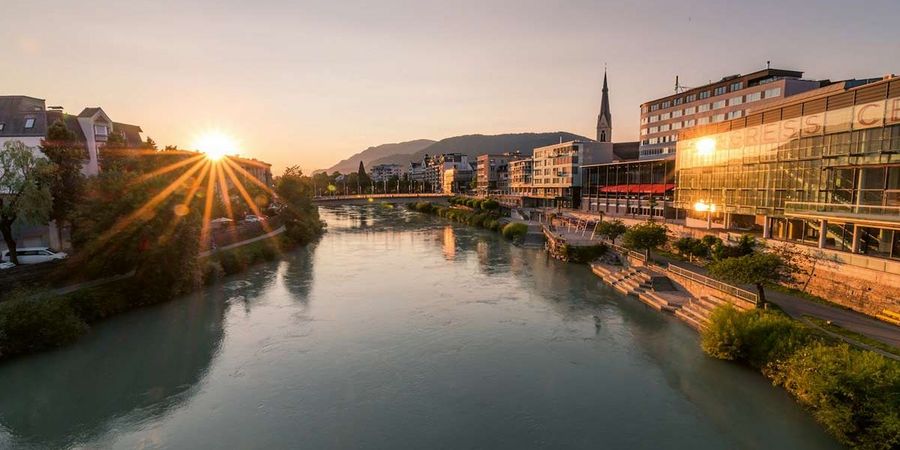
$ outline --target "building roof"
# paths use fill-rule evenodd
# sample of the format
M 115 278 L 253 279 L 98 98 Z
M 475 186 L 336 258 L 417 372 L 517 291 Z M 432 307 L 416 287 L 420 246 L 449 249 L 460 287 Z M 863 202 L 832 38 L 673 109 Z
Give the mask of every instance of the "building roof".
M 77 120 L 77 116 L 66 114 L 60 110 L 48 110 L 46 113 L 46 118 L 48 127 L 58 121 L 62 121 L 68 130 L 74 133 L 78 141 L 82 142 L 86 141 L 83 131 Z
M 738 82 L 745 82 L 745 87 L 765 79 L 777 77 L 786 78 L 801 78 L 804 72 L 791 70 L 768 68 L 747 74 L 737 74 L 724 77 L 720 80 L 715 82 L 711 82 L 701 86 L 688 89 L 682 92 L 677 93 L 650 100 L 641 104 L 642 107 L 654 103 L 688 95 L 698 93 L 702 91 L 713 89 L 720 86 L 726 86 Z
M 45 100 L 27 96 L 15 95 L 17 96 L 0 96 L 0 124 L 4 124 L 0 132 L 0 137 L 29 137 L 33 136 L 38 137 L 46 135 L 47 121 L 45 113 Z M 32 127 L 28 128 L 24 127 L 27 119 L 34 119 L 34 123 Z
M 143 146 L 144 142 L 140 134 L 143 131 L 140 126 L 128 124 L 113 122 L 113 131 L 122 133 L 128 147 L 138 147 Z
M 598 122 L 601 117 L 606 117 L 608 121 L 607 123 L 611 124 L 611 116 L 608 97 L 608 91 L 607 74 L 605 70 L 604 72 L 601 105 L 600 113 L 598 118 Z
M 86 108 L 77 116 L 87 118 L 92 117 L 102 110 L 100 107 L 88 107 L 90 108 Z

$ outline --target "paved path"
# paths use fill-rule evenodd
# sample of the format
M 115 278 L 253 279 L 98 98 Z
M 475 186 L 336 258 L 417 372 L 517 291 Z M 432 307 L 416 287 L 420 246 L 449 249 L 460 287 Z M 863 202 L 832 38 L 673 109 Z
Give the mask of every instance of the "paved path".
M 851 310 L 816 302 L 790 294 L 767 288 L 766 293 L 767 300 L 776 305 L 793 318 L 802 320 L 804 315 L 830 321 L 834 324 L 843 328 L 896 347 L 900 348 L 900 327 L 892 325 Z M 654 254 L 653 259 L 660 262 L 665 262 L 708 276 L 708 270 L 689 263 Z M 746 286 L 745 289 L 756 292 L 754 287 Z

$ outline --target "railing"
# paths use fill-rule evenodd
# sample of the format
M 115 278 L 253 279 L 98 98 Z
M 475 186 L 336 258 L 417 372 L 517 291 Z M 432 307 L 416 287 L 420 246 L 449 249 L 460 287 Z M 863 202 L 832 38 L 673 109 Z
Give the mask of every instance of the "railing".
M 314 196 L 313 201 L 326 200 L 345 200 L 349 199 L 386 198 L 432 198 L 449 197 L 453 194 L 439 193 L 401 193 L 397 194 L 357 194 L 345 195 L 323 196 Z
M 889 216 L 896 220 L 900 215 L 900 206 L 869 205 L 861 204 L 839 203 L 805 202 L 799 202 L 789 201 L 785 203 L 785 212 L 804 213 L 838 213 L 868 215 Z
M 607 240 L 604 240 L 603 243 L 611 248 L 618 253 L 619 253 L 646 263 L 647 259 L 645 254 L 632 250 L 626 248 L 613 243 Z
M 758 296 L 757 294 L 711 278 L 695 272 L 670 264 L 669 264 L 666 270 L 688 279 L 692 281 L 696 282 L 754 304 L 758 304 Z

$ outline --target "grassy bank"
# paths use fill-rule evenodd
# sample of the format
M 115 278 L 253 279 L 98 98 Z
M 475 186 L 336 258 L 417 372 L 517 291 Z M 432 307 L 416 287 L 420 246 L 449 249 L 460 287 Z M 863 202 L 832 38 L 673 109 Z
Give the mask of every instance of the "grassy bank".
M 714 357 L 742 362 L 760 370 L 777 385 L 784 387 L 803 405 L 810 409 L 815 418 L 839 441 L 853 448 L 864 449 L 890 449 L 900 447 L 900 363 L 870 351 L 860 350 L 822 334 L 777 312 L 758 310 L 740 312 L 731 307 L 720 307 L 712 313 L 710 327 L 702 333 L 701 346 L 706 353 Z
M 82 289 L 66 295 L 58 295 L 46 290 L 23 289 L 11 293 L 10 298 L 0 303 L 0 360 L 7 358 L 65 346 L 74 342 L 89 331 L 91 325 L 104 319 L 134 309 L 171 300 L 175 298 L 161 291 L 158 295 L 148 294 L 146 284 L 137 282 L 131 277 L 100 286 Z M 222 277 L 239 273 L 258 263 L 275 260 L 284 252 L 302 244 L 283 235 L 216 253 L 197 261 L 201 271 L 200 277 L 193 289 L 212 284 Z
M 411 203 L 407 205 L 408 209 L 424 213 L 437 215 L 450 220 L 498 232 L 508 239 L 515 241 L 521 241 L 527 233 L 527 225 L 520 223 L 511 223 L 500 216 L 498 203 L 492 200 L 465 199 L 465 198 L 454 197 L 449 200 L 451 204 L 459 205 L 459 207 L 445 207 L 426 202 Z

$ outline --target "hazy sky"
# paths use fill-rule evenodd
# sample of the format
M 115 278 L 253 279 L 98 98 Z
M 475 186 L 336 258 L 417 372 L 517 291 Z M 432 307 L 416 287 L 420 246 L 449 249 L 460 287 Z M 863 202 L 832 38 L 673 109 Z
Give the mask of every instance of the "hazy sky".
M 818 1 L 778 0 L 530 1 L 242 0 L 6 1 L 0 7 L 0 94 L 23 94 L 43 98 L 76 114 L 85 106 L 101 106 L 116 121 L 138 124 L 159 143 L 187 147 L 204 130 L 218 128 L 239 139 L 243 154 L 272 162 L 279 173 L 286 165 L 298 164 L 306 170 L 323 168 L 367 146 L 423 138 L 438 139 L 461 134 L 564 130 L 593 137 L 604 63 L 608 64 L 615 140 L 637 140 L 640 102 L 671 93 L 676 73 L 685 85 L 695 86 L 725 75 L 762 69 L 768 59 L 774 67 L 803 70 L 809 78 L 867 77 L 900 72 L 900 46 L 896 32 L 900 14 L 899 0 Z

